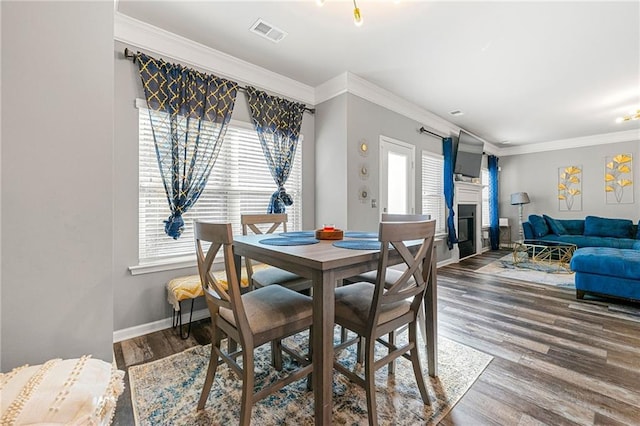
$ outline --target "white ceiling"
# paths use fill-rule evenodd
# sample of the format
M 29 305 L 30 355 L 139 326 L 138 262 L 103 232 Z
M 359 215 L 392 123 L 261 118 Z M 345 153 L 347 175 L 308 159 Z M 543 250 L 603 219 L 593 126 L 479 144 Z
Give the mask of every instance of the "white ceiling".
M 355 28 L 352 18 L 353 1 L 328 1 L 320 8 L 314 0 L 294 1 L 218 1 L 208 2 L 119 0 L 116 7 L 119 12 L 311 86 L 315 87 L 347 71 L 373 83 L 467 130 L 496 145 L 505 147 L 637 130 L 640 140 L 640 120 L 617 124 L 614 119 L 634 109 L 640 109 L 640 1 L 501 2 L 491 1 L 456 2 L 452 1 L 358 1 L 365 25 Z M 288 36 L 279 45 L 251 33 L 249 29 L 258 17 L 287 32 Z M 448 113 L 460 109 L 465 115 L 454 117 Z

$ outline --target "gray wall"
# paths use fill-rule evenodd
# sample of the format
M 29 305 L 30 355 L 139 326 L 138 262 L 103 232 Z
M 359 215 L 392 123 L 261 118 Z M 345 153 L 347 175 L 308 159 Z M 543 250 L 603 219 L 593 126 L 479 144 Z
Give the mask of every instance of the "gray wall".
M 347 145 L 347 94 L 342 94 L 316 106 L 316 181 L 317 185 L 316 192 L 316 214 L 317 222 L 315 226 L 319 227 L 325 224 L 332 224 L 344 230 L 348 224 L 348 193 L 347 189 L 349 160 Z
M 2 50 L 2 190 L 1 329 L 2 347 L 0 368 L 3 372 L 25 363 L 36 364 L 55 357 L 69 358 L 87 354 L 109 362 L 112 358 L 113 308 L 113 180 L 113 2 L 12 2 L 2 1 Z
M 518 237 L 518 206 L 510 206 L 510 194 L 516 192 L 527 192 L 531 200 L 530 204 L 524 206 L 524 220 L 531 214 L 545 214 L 557 218 L 583 218 L 589 215 L 616 218 L 628 218 L 637 222 L 640 217 L 640 159 L 639 140 L 621 143 L 607 144 L 586 147 L 502 157 L 498 162 L 501 169 L 499 181 L 500 191 L 500 217 L 510 217 L 513 239 Z M 604 183 L 604 157 L 621 153 L 632 153 L 634 161 L 634 203 L 614 205 L 605 203 Z M 582 165 L 582 211 L 560 211 L 557 196 L 558 168 L 571 165 Z
M 317 140 L 316 153 L 318 174 L 316 178 L 318 183 L 316 202 L 317 217 L 321 225 L 323 221 L 335 222 L 346 229 L 376 231 L 380 218 L 379 207 L 372 207 L 370 199 L 363 203 L 358 196 L 361 187 L 367 186 L 370 192 L 370 198 L 379 199 L 379 139 L 382 135 L 414 145 L 416 149 L 415 163 L 416 167 L 415 204 L 416 212 L 421 212 L 421 157 L 423 149 L 440 155 L 442 151 L 441 140 L 418 131 L 422 124 L 395 112 L 352 94 L 347 93 L 318 105 L 316 109 L 321 112 L 316 118 Z M 450 254 L 445 244 L 438 244 L 437 249 L 439 262 L 449 258 Z M 369 147 L 369 154 L 364 158 L 359 151 L 359 146 L 362 140 L 366 141 Z M 369 168 L 369 177 L 365 181 L 360 177 L 359 170 L 364 163 Z
M 127 268 L 138 264 L 138 111 L 135 106 L 135 98 L 145 98 L 136 65 L 129 60 L 124 60 L 122 52 L 126 46 L 135 51 L 140 50 L 133 46 L 115 42 L 115 78 L 115 163 L 118 169 L 113 182 L 116 189 L 114 194 L 115 220 L 114 244 L 115 250 L 113 271 L 114 279 L 114 330 L 120 330 L 172 317 L 172 309 L 166 299 L 166 283 L 170 278 L 190 274 L 197 274 L 197 268 L 193 267 L 132 276 Z M 301 132 L 305 136 L 302 144 L 303 166 L 303 227 L 309 229 L 315 225 L 315 157 L 314 116 L 305 112 L 303 119 Z M 244 93 L 239 92 L 231 119 L 250 122 L 249 110 Z M 149 55 L 172 62 L 176 61 L 146 50 Z M 194 309 L 206 309 L 204 302 L 198 299 Z M 222 76 L 233 79 L 233 76 Z

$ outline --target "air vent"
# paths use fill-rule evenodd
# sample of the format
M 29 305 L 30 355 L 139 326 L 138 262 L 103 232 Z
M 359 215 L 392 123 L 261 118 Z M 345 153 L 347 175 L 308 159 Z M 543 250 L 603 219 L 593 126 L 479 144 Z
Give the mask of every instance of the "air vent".
M 251 26 L 250 31 L 262 37 L 266 38 L 275 43 L 280 42 L 288 34 L 282 30 L 277 28 L 261 19 L 259 19 Z
M 453 110 L 455 111 L 450 111 L 449 114 L 453 116 L 461 116 L 465 114 L 460 110 Z

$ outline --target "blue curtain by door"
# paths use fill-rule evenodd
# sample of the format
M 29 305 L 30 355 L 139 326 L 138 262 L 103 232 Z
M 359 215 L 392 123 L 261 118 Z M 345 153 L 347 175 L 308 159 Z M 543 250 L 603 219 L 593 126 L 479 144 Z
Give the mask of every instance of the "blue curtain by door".
M 296 152 L 305 105 L 269 95 L 252 87 L 246 87 L 246 93 L 253 123 L 259 137 L 268 167 L 277 186 L 277 190 L 272 195 L 266 213 L 286 213 L 286 206 L 292 205 L 293 201 L 291 196 L 287 194 L 284 186 L 289 176 Z
M 453 142 L 452 138 L 443 138 L 443 149 L 444 163 L 443 178 L 445 202 L 448 209 L 447 226 L 447 245 L 450 250 L 452 249 L 454 244 L 458 242 L 455 226 L 453 205 L 454 199 L 454 176 L 455 156 L 456 154 L 453 150 Z
M 216 160 L 233 110 L 238 88 L 237 83 L 163 61 L 138 53 L 136 57 L 148 107 L 157 158 L 171 214 L 165 222 L 165 233 L 175 239 L 180 237 L 184 227 L 183 215 L 195 204 L 203 190 Z
M 499 226 L 499 215 L 498 198 L 499 194 L 498 181 L 498 166 L 499 158 L 493 155 L 489 155 L 488 158 L 489 184 L 489 201 L 490 235 L 490 244 L 492 250 L 499 250 L 499 235 L 500 231 Z

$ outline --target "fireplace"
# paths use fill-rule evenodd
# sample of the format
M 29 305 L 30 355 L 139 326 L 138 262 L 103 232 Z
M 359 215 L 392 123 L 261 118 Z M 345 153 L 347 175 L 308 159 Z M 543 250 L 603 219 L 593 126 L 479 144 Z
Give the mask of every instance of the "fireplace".
M 477 204 L 458 204 L 458 243 L 459 255 L 460 259 L 476 254 L 476 232 L 475 228 L 476 220 L 476 212 Z

